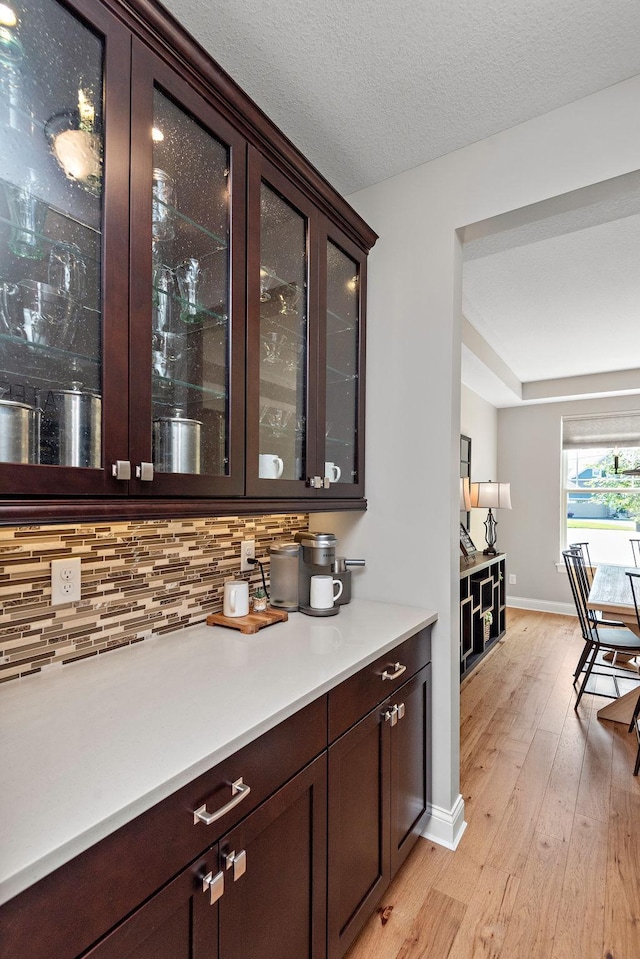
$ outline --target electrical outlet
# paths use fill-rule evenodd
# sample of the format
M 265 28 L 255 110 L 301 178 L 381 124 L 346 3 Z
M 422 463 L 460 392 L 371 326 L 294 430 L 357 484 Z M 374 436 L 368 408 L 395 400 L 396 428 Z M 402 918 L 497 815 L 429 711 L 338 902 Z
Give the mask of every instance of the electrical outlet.
M 51 564 L 51 604 L 55 605 L 79 601 L 81 597 L 81 558 L 68 558 L 53 560 Z
M 247 562 L 247 558 L 255 558 L 255 540 L 243 540 L 241 544 L 240 558 L 241 564 L 240 568 L 241 572 L 246 572 L 253 569 L 253 565 Z
M 517 579 L 516 574 L 512 573 L 511 572 L 508 576 L 508 581 L 509 585 L 516 585 L 517 583 Z

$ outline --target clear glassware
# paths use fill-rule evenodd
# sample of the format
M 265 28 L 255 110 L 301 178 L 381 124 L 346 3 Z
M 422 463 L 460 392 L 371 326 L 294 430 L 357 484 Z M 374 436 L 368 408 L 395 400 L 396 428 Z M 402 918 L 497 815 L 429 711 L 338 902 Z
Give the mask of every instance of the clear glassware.
M 49 208 L 47 203 L 38 196 L 39 183 L 35 174 L 31 169 L 19 183 L 3 183 L 11 222 L 11 230 L 9 242 L 9 249 L 16 257 L 37 260 L 43 259 L 45 252 L 44 229 Z

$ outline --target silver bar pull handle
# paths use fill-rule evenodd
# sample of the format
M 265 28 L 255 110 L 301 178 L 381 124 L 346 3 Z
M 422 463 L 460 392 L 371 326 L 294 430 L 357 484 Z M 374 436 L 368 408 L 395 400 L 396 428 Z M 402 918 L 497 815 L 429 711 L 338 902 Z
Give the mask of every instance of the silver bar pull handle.
M 112 476 L 118 480 L 127 481 L 131 479 L 131 466 L 130 461 L 121 461 L 119 460 L 112 464 Z
M 398 720 L 400 720 L 404 718 L 405 714 L 405 702 L 401 703 L 397 706 Z
M 250 786 L 244 783 L 242 777 L 231 784 L 232 794 L 233 798 L 216 812 L 212 813 L 207 812 L 206 803 L 194 811 L 194 825 L 201 821 L 207 826 L 220 819 L 246 798 L 250 792 Z
M 382 680 L 393 680 L 397 678 L 401 675 L 406 671 L 407 667 L 398 662 L 396 662 L 393 667 L 393 673 L 386 670 L 382 673 Z
M 234 850 L 225 856 L 226 870 L 233 868 L 233 881 L 236 882 L 246 872 L 246 850 L 241 850 L 237 855 Z
M 210 889 L 210 904 L 212 905 L 220 899 L 224 892 L 224 873 L 221 871 L 214 876 L 212 872 L 210 872 L 202 879 L 202 891 L 205 892 Z

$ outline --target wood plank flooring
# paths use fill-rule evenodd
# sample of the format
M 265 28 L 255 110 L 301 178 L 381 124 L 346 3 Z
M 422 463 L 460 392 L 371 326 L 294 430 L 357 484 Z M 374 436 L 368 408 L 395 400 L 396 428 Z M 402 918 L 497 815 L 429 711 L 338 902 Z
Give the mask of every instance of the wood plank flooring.
M 640 959 L 640 777 L 632 777 L 637 741 L 622 724 L 598 720 L 596 713 L 608 700 L 585 695 L 576 714 L 572 675 L 582 644 L 576 618 L 509 609 L 507 636 L 464 682 L 461 691 L 461 784 L 467 828 L 455 853 L 421 838 L 381 903 L 387 914 L 374 914 L 345 959 Z

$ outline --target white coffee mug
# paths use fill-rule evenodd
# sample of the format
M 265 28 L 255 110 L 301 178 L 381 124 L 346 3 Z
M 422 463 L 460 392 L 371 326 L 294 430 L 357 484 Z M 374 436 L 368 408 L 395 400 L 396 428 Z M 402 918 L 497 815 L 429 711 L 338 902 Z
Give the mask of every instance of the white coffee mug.
M 279 479 L 282 475 L 284 470 L 284 463 L 281 458 L 274 454 L 259 454 L 259 478 Z
M 335 600 L 341 596 L 343 589 L 343 583 L 339 580 L 333 579 L 331 575 L 312 575 L 310 582 L 310 607 L 316 609 L 329 609 L 333 607 Z M 338 587 L 337 592 L 335 591 L 334 587 Z
M 231 580 L 224 583 L 223 614 L 228 617 L 238 617 L 248 615 L 249 609 L 249 587 L 248 582 L 240 580 Z
M 341 468 L 332 462 L 325 462 L 325 476 L 331 481 L 329 482 L 335 483 L 339 481 L 341 476 Z

